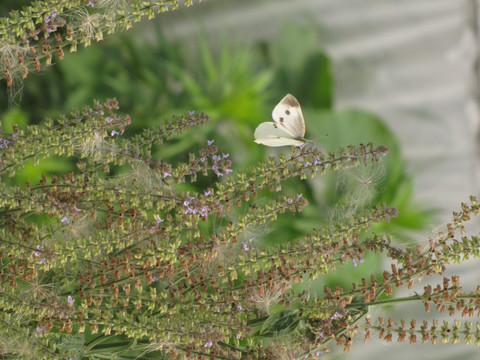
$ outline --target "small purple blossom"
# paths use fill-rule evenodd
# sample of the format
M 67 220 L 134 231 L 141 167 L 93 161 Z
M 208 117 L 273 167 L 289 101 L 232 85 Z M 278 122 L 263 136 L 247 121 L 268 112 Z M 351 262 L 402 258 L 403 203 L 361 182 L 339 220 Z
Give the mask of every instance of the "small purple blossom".
M 209 146 L 211 146 L 214 142 L 214 140 L 207 140 L 208 147 Z
M 292 198 L 288 198 L 287 201 L 289 203 L 293 203 L 293 199 Z
M 113 120 L 114 119 L 110 117 L 106 117 L 105 120 L 107 123 L 111 123 Z
M 217 161 L 221 160 L 221 157 L 218 155 L 212 155 L 212 159 L 215 161 Z
M 164 178 L 171 177 L 172 175 L 170 173 L 166 172 L 164 172 L 163 175 Z
M 313 164 L 308 161 L 305 161 L 305 165 L 308 166 L 312 165 Z
M 212 168 L 213 171 L 217 172 L 218 170 L 218 166 L 217 165 L 213 165 Z
M 323 338 L 324 336 L 324 332 L 322 331 L 320 331 L 318 335 L 319 335 L 320 338 Z
M 94 6 L 94 5 L 93 1 L 89 1 L 87 4 L 87 6 L 95 7 Z
M 304 194 L 297 194 L 297 199 L 300 199 L 303 195 Z
M 237 307 L 238 310 L 243 310 L 242 306 L 240 305 L 242 304 L 238 304 Z
M 9 140 L 2 138 L 0 138 L 0 148 L 6 148 L 7 146 L 10 142 Z
M 200 160 L 201 162 L 205 162 L 206 161 L 206 157 L 204 156 L 200 158 Z
M 70 222 L 67 216 L 66 215 L 62 217 L 61 220 L 62 223 L 66 223 L 69 224 Z
M 210 347 L 212 347 L 213 344 L 212 341 L 209 341 L 205 343 L 204 346 L 205 348 Z
M 36 246 L 37 250 L 39 250 L 43 249 L 43 246 L 42 245 L 38 245 Z
M 209 191 L 204 191 L 204 195 L 207 196 L 209 196 L 211 194 L 211 190 L 207 190 Z
M 163 222 L 164 220 L 165 219 L 161 219 L 158 215 L 156 218 L 156 223 L 158 224 Z
M 352 258 L 352 262 L 354 267 L 358 266 L 357 265 L 356 259 Z
M 320 356 L 322 353 L 322 351 L 321 350 L 317 350 L 315 353 L 316 356 Z
M 337 312 L 335 312 L 331 317 L 330 319 L 333 320 L 338 318 L 342 316 Z
M 220 172 L 218 171 L 214 172 L 216 173 L 217 177 L 220 177 L 224 175 Z
M 75 301 L 71 295 L 70 294 L 67 298 L 67 302 L 70 303 L 74 303 Z
M 189 116 L 192 116 L 195 112 L 193 109 L 192 111 L 188 111 Z
M 46 330 L 42 327 L 41 326 L 37 326 L 36 331 L 37 333 L 41 333 Z
M 19 135 L 17 134 L 19 133 L 15 132 L 11 134 L 13 139 L 14 138 L 15 138 Z
M 241 335 L 237 333 L 236 336 L 237 339 L 240 339 L 241 337 Z
M 158 281 L 159 280 L 158 277 L 154 276 L 152 278 L 152 282 Z
M 112 130 L 111 135 L 112 136 L 121 134 L 115 130 Z
M 41 264 L 45 264 L 46 260 L 45 262 L 45 258 L 42 258 L 39 263 Z
M 50 16 L 45 16 L 44 18 L 44 22 L 48 24 L 50 21 Z
M 232 172 L 233 170 L 227 168 L 226 170 L 225 168 L 225 173 L 227 174 Z
M 78 208 L 77 208 L 76 204 L 73 208 L 76 212 L 81 212 L 82 210 Z
M 229 157 L 229 154 L 227 153 L 228 154 L 222 153 L 222 158 L 225 159 Z
M 249 249 L 248 243 L 246 242 L 242 242 L 242 246 L 245 251 L 248 251 Z

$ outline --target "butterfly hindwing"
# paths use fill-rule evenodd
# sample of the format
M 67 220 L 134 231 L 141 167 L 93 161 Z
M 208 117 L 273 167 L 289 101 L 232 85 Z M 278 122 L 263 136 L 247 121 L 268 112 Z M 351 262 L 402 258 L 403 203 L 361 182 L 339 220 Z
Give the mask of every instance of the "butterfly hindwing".
M 268 146 L 274 147 L 283 146 L 300 146 L 304 144 L 304 141 L 297 139 L 285 129 L 280 127 L 277 123 L 269 122 L 264 122 L 259 125 L 256 129 L 254 135 L 256 143 L 262 144 Z

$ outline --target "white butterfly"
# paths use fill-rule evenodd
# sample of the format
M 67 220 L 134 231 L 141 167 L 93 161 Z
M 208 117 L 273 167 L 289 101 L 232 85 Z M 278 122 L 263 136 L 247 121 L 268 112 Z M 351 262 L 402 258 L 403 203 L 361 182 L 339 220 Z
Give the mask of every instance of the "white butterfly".
M 261 144 L 272 147 L 287 146 L 294 146 L 301 147 L 308 141 L 303 138 L 305 134 L 305 125 L 303 116 L 300 105 L 296 98 L 290 94 L 287 94 L 276 106 L 272 113 L 272 117 L 275 122 L 263 122 L 257 127 L 254 134 L 255 142 Z

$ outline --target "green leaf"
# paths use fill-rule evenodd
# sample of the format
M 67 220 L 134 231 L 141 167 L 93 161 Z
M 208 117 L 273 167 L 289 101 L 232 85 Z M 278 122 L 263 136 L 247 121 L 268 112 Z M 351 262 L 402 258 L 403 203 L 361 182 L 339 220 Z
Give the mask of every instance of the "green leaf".
M 295 330 L 301 318 L 301 314 L 299 310 L 295 309 L 285 309 L 269 316 L 264 323 L 260 331 L 260 335 L 269 337 L 272 336 L 281 336 L 290 333 Z

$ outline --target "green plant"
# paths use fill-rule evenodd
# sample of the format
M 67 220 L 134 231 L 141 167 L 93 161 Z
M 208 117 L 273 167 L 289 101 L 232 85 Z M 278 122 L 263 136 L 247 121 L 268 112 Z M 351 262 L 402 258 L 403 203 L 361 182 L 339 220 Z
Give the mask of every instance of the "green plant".
M 386 175 L 374 171 L 388 148 L 344 137 L 344 132 L 333 129 L 328 132 L 345 144 L 330 152 L 312 145 L 259 160 L 245 169 L 232 170 L 236 154 L 224 152 L 219 139 L 205 140 L 205 136 L 194 137 L 194 150 L 181 156 L 168 148 L 182 142 L 193 126 L 204 130 L 210 117 L 194 109 L 126 137 L 131 118 L 119 112 L 118 102 L 112 98 L 35 125 L 27 125 L 21 114 L 10 111 L 0 131 L 0 354 L 5 358 L 38 359 L 165 359 L 188 358 L 241 359 L 318 359 L 337 345 L 348 351 L 360 330 L 367 340 L 373 332 L 384 340 L 446 342 L 480 343 L 480 325 L 454 318 L 452 323 L 411 319 L 370 319 L 369 309 L 409 302 L 423 303 L 427 313 L 433 305 L 438 312 L 471 317 L 479 311 L 479 289 L 473 292 L 461 290 L 459 277 L 446 278 L 439 284 L 426 283 L 423 291 L 399 298 L 393 289 L 412 286 L 415 280 L 442 273 L 450 264 L 479 256 L 479 237 L 466 235 L 464 224 L 480 211 L 480 205 L 475 197 L 452 216 L 454 220 L 423 247 L 397 245 L 382 225 L 397 217 L 397 210 L 382 203 L 409 197 L 400 191 L 385 195 L 370 191 L 372 184 L 405 185 L 403 166 L 386 162 Z M 38 2 L 1 22 L 0 33 L 5 44 L 2 53 L 4 78 L 11 88 L 28 67 L 42 67 L 41 58 L 48 63 L 54 51 L 61 57 L 63 45 L 87 44 L 122 26 L 129 27 L 135 18 L 176 6 L 175 1 L 97 1 Z M 222 83 L 212 69 L 216 63 L 203 47 L 204 64 L 211 69 L 205 81 L 216 83 L 207 97 L 197 83 L 202 78 L 182 73 L 174 61 L 165 60 L 163 70 L 184 80 L 186 104 L 192 100 L 197 108 L 214 111 L 211 98 L 223 104 L 228 88 L 218 91 Z M 327 128 L 327 118 L 336 117 L 341 127 L 372 122 L 384 139 L 388 133 L 372 115 L 359 111 L 329 112 L 332 100 L 328 95 L 324 103 L 307 98 L 311 113 L 320 119 L 313 127 Z M 342 173 L 346 181 L 328 180 L 341 188 L 323 205 L 343 210 L 334 217 L 325 219 L 317 202 L 310 206 L 307 199 L 322 197 L 313 181 L 338 173 Z M 327 57 L 316 53 L 307 63 L 318 69 L 315 86 L 331 95 Z M 299 286 L 326 277 L 338 268 L 350 267 L 363 270 L 347 273 L 341 281 L 327 280 L 322 293 Z M 62 166 L 44 174 L 22 172 L 26 167 L 62 158 Z M 233 72 L 238 80 L 245 71 L 239 62 L 230 67 L 228 54 L 219 62 L 225 66 L 218 76 Z M 371 266 L 366 262 L 381 253 L 393 262 L 388 270 L 381 265 Z M 245 81 L 241 89 L 257 91 L 266 83 Z M 220 114 L 228 114 L 230 107 L 222 104 Z M 285 77 L 285 84 L 296 85 Z

